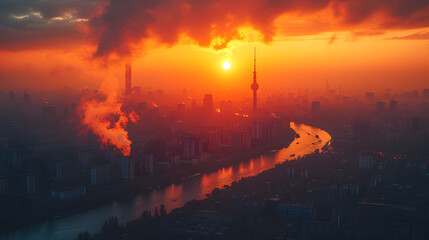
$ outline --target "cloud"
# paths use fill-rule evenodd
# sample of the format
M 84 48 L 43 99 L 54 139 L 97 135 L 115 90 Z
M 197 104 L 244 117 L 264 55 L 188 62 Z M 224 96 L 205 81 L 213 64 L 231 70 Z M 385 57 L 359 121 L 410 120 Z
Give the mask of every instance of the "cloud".
M 152 39 L 169 46 L 176 44 L 182 36 L 187 36 L 200 46 L 221 49 L 227 47 L 229 42 L 247 38 L 240 30 L 244 28 L 252 28 L 260 33 L 262 41 L 268 42 L 279 36 L 288 36 L 309 35 L 325 32 L 350 31 L 356 36 L 381 34 L 392 29 L 411 29 L 429 26 L 429 0 L 423 0 L 266 0 L 64 0 L 0 0 L 0 49 L 15 49 L 71 46 L 81 44 L 92 44 L 95 48 L 94 57 L 107 58 L 111 56 L 126 57 L 142 52 L 145 41 Z M 291 16 L 285 21 L 279 20 L 285 16 Z
M 352 31 L 352 34 L 355 36 L 374 36 L 381 35 L 385 34 L 385 31 L 375 30 L 361 30 L 359 31 Z
M 387 40 L 429 40 L 429 32 L 418 32 L 405 36 L 395 37 L 387 38 Z
M 93 14 L 99 4 L 99 1 L 93 0 L 0 0 L 0 50 L 19 50 L 33 48 L 61 48 L 70 46 L 87 41 L 88 37 L 81 29 L 81 23 L 87 21 Z
M 105 8 L 103 14 L 91 21 L 93 27 L 97 32 L 98 46 L 94 56 L 103 57 L 113 54 L 119 56 L 126 56 L 139 51 L 145 40 L 152 38 L 169 45 L 175 44 L 184 33 L 201 46 L 217 49 L 226 47 L 230 41 L 243 38 L 239 31 L 240 27 L 251 27 L 261 33 L 263 41 L 271 41 L 278 31 L 288 35 L 287 28 L 294 30 L 295 35 L 316 33 L 341 30 L 356 31 L 356 35 L 378 35 L 389 29 L 404 29 L 429 26 L 429 0 L 381 0 L 377 1 L 369 0 L 291 0 L 287 1 L 271 0 L 203 0 L 111 0 L 109 5 Z M 297 20 L 303 20 L 303 24 L 294 23 L 295 25 L 291 27 L 286 20 L 283 25 L 275 25 L 275 21 L 286 14 L 295 15 Z M 373 24 L 370 29 L 378 30 L 366 30 L 364 24 L 371 19 Z M 312 29 L 299 30 L 298 26 L 306 27 L 307 22 Z M 324 13 L 319 16 L 320 11 Z M 334 38 L 329 42 L 333 42 Z

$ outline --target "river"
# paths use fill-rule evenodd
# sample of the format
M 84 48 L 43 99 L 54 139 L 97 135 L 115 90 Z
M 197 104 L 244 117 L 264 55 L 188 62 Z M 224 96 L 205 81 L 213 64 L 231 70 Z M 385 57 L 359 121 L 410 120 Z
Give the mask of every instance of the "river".
M 62 218 L 54 220 L 47 221 L 27 227 L 5 235 L 0 236 L 2 240 L 52 240 L 61 239 L 68 240 L 75 239 L 78 233 L 86 231 L 90 232 L 91 234 L 99 231 L 104 221 L 111 216 L 117 216 L 120 223 L 126 223 L 140 216 L 144 210 L 152 210 L 161 204 L 165 204 L 168 211 L 175 208 L 183 206 L 187 202 L 193 199 L 202 199 L 215 188 L 220 188 L 244 177 L 253 176 L 258 174 L 265 170 L 272 168 L 277 164 L 290 159 L 312 153 L 317 149 L 321 149 L 325 144 L 331 140 L 331 136 L 326 132 L 321 129 L 302 124 L 296 124 L 292 122 L 291 126 L 301 137 L 294 140 L 287 148 L 283 148 L 274 153 L 266 154 L 234 166 L 226 167 L 210 173 L 206 173 L 178 184 L 172 184 L 166 187 L 143 193 L 132 198 L 113 201 L 95 208 Z M 317 134 L 320 138 L 315 138 Z

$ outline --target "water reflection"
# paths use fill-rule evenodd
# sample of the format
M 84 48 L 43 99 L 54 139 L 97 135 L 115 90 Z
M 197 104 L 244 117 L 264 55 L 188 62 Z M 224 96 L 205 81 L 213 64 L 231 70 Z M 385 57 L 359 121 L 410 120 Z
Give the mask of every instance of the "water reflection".
M 140 216 L 144 210 L 152 210 L 161 204 L 166 204 L 167 211 L 182 206 L 188 201 L 195 199 L 202 199 L 215 188 L 221 188 L 225 185 L 229 185 L 233 182 L 245 177 L 256 175 L 265 170 L 272 168 L 277 164 L 296 157 L 311 153 L 318 149 L 322 148 L 331 138 L 329 134 L 323 130 L 302 124 L 297 124 L 291 123 L 291 126 L 301 137 L 294 140 L 289 147 L 284 148 L 273 154 L 267 154 L 236 165 L 220 169 L 211 173 L 207 173 L 195 178 L 187 180 L 179 184 L 174 184 L 162 189 L 156 189 L 152 192 L 140 194 L 132 199 L 117 201 L 112 202 L 94 209 L 61 219 L 46 222 L 30 227 L 21 230 L 7 236 L 2 236 L 1 239 L 30 239 L 34 240 L 61 239 L 74 239 L 79 232 L 86 231 L 93 233 L 99 230 L 104 220 L 111 216 L 118 216 L 120 223 L 125 223 Z M 290 156 L 295 153 L 294 157 Z

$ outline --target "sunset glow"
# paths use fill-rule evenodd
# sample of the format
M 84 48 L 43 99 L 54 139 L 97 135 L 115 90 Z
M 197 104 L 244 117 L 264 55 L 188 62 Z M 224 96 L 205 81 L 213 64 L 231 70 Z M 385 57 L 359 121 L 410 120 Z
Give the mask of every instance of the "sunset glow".
M 383 91 L 385 83 L 392 84 L 392 91 L 421 86 L 429 73 L 429 43 L 429 21 L 417 21 L 429 13 L 427 1 L 417 5 L 406 5 L 406 1 L 391 3 L 378 2 L 367 7 L 366 0 L 351 3 L 334 0 L 272 5 L 259 0 L 243 1 L 247 8 L 243 8 L 240 3 L 233 4 L 228 1 L 220 1 L 215 5 L 206 4 L 194 5 L 185 1 L 167 1 L 151 6 L 143 1 L 134 1 L 122 8 L 122 1 L 86 1 L 82 5 L 72 3 L 68 12 L 53 7 L 57 12 L 48 13 L 36 5 L 28 11 L 11 9 L 0 34 L 4 37 L 0 44 L 2 86 L 9 88 L 24 86 L 36 89 L 57 89 L 66 86 L 74 88 L 85 86 L 98 88 L 106 77 L 121 80 L 123 62 L 132 60 L 136 83 L 142 86 L 172 90 L 192 84 L 202 90 L 225 91 L 221 77 L 215 66 L 225 58 L 234 57 L 234 73 L 230 74 L 235 80 L 228 85 L 229 92 L 244 96 L 240 88 L 249 81 L 245 73 L 251 71 L 252 65 L 249 61 L 253 47 L 258 46 L 261 68 L 260 75 L 265 81 L 265 89 L 282 87 L 293 90 L 308 87 L 312 90 L 320 89 L 327 78 L 336 83 L 341 82 L 343 91 L 355 94 L 363 92 L 363 86 L 369 86 L 375 91 Z M 128 18 L 127 22 L 117 18 L 117 11 L 125 11 Z M 249 17 L 263 7 L 267 9 L 254 17 Z M 18 71 L 22 64 L 26 64 L 26 71 Z M 190 75 L 187 69 L 200 69 Z M 352 11 L 358 8 L 366 8 L 361 12 Z M 169 14 L 176 17 L 166 18 Z M 15 28 L 18 24 L 24 28 Z M 204 83 L 198 80 L 204 78 Z

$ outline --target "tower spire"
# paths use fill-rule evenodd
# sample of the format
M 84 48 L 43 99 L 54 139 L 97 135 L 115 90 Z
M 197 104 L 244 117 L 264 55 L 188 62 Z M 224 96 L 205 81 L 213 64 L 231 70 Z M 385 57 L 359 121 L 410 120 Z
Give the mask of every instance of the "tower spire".
M 257 91 L 259 87 L 259 86 L 256 79 L 256 46 L 254 49 L 254 65 L 253 78 L 253 82 L 251 86 L 251 88 L 253 91 L 253 111 L 256 112 L 257 110 Z
M 254 70 L 253 75 L 254 73 L 253 78 L 255 83 L 256 81 L 256 46 L 254 49 Z

